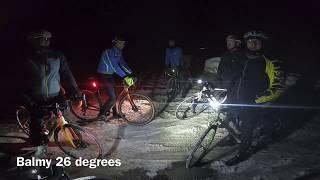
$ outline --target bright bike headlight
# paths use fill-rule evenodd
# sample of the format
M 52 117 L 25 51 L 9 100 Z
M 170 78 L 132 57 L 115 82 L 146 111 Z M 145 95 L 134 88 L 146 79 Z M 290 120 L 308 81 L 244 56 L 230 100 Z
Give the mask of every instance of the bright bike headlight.
M 214 109 L 218 109 L 220 105 L 220 104 L 215 98 L 213 99 L 208 99 L 209 101 L 209 105 Z
M 197 81 L 198 84 L 201 84 L 202 82 L 201 78 L 200 80 L 199 78 Z

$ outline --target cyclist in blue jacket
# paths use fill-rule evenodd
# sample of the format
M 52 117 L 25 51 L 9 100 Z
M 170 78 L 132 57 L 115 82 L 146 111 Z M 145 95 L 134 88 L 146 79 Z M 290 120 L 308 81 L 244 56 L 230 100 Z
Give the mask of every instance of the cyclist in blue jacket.
M 165 64 L 167 68 L 171 67 L 172 68 L 179 68 L 183 66 L 183 57 L 182 48 L 176 46 L 176 44 L 174 40 L 169 40 L 169 46 L 170 47 L 166 48 L 165 57 Z
M 115 87 L 115 81 L 113 75 L 116 74 L 122 78 L 125 81 L 126 85 L 130 86 L 134 85 L 134 79 L 131 75 L 132 71 L 126 63 L 122 55 L 122 51 L 125 46 L 125 40 L 121 37 L 115 37 L 112 41 L 113 47 L 104 51 L 101 56 L 98 66 L 97 70 L 102 87 L 108 96 L 108 101 L 107 99 L 100 110 L 100 115 L 99 113 L 101 119 L 106 119 L 110 112 L 111 107 L 115 104 L 116 100 Z M 113 117 L 120 117 L 117 113 L 115 107 L 113 110 Z

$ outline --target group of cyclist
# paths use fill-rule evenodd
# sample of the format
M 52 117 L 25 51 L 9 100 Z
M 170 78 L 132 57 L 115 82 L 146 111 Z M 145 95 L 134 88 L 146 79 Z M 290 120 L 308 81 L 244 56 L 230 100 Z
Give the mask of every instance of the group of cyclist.
M 229 108 L 227 109 L 233 113 L 227 113 L 225 121 L 231 129 L 236 133 L 241 134 L 241 142 L 237 155 L 226 162 L 226 165 L 234 165 L 247 159 L 255 149 L 251 147 L 252 139 L 252 134 L 259 119 L 265 118 L 265 109 L 261 108 L 265 104 L 269 104 L 276 100 L 283 92 L 285 88 L 285 74 L 282 62 L 278 60 L 267 57 L 265 51 L 268 38 L 263 32 L 255 31 L 249 31 L 241 37 L 235 34 L 231 34 L 226 37 L 227 52 L 221 55 L 221 59 L 214 82 L 210 82 L 216 87 L 227 89 L 227 100 L 224 106 Z M 170 39 L 168 48 L 166 49 L 165 64 L 167 68 L 172 68 L 183 69 L 183 61 L 182 48 L 176 47 L 174 41 Z M 233 123 L 236 118 L 240 119 L 242 122 L 240 129 Z M 235 141 L 230 135 L 224 143 L 230 144 L 235 143 Z M 271 121 L 269 118 L 265 121 Z
M 44 30 L 38 30 L 27 35 L 27 39 L 30 49 L 27 55 L 25 66 L 25 89 L 22 94 L 26 105 L 29 109 L 31 118 L 30 127 L 30 135 L 31 143 L 37 147 L 33 155 L 33 156 L 40 157 L 46 153 L 47 149 L 48 137 L 47 138 L 48 131 L 45 125 L 44 120 L 46 113 L 41 107 L 44 105 L 50 105 L 56 102 L 61 102 L 66 91 L 70 96 L 77 97 L 81 97 L 82 94 L 69 67 L 65 57 L 62 53 L 49 47 L 52 36 L 51 32 Z M 105 90 L 109 97 L 109 98 L 104 104 L 100 111 L 100 116 L 105 119 L 110 112 L 110 109 L 115 101 L 115 95 L 113 74 L 116 74 L 120 76 L 128 86 L 132 86 L 135 83 L 133 77 L 131 76 L 132 72 L 124 60 L 122 55 L 122 51 L 125 46 L 125 41 L 119 37 L 115 37 L 112 41 L 113 47 L 104 51 L 98 65 L 97 72 Z
M 262 32 L 256 31 L 249 31 L 242 36 L 234 34 L 228 35 L 225 40 L 226 42 L 227 52 L 222 54 L 216 75 L 212 75 L 214 80 L 211 84 L 216 87 L 227 89 L 227 100 L 222 107 L 227 107 L 227 115 L 225 119 L 227 126 L 222 125 L 240 136 L 241 140 L 237 155 L 226 161 L 226 165 L 231 166 L 248 159 L 257 147 L 252 147 L 252 135 L 259 119 L 263 118 L 271 128 L 271 121 L 272 116 L 266 116 L 266 111 L 263 107 L 263 105 L 272 103 L 281 96 L 285 88 L 285 73 L 282 61 L 267 57 L 265 52 L 268 36 Z M 183 69 L 183 61 L 181 48 L 175 46 L 174 41 L 169 40 L 169 48 L 166 49 L 165 64 L 167 68 L 172 68 Z M 232 136 L 228 136 L 220 145 L 231 145 L 237 142 Z M 241 123 L 240 127 L 235 124 L 235 119 L 240 119 Z M 269 142 L 262 142 L 262 144 Z
M 254 105 L 259 105 L 272 102 L 280 96 L 284 89 L 284 73 L 280 61 L 267 58 L 264 52 L 265 41 L 269 38 L 263 32 L 251 31 L 243 35 L 243 39 L 235 35 L 231 35 L 227 36 L 226 41 L 228 52 L 222 55 L 220 64 L 218 70 L 216 86 L 228 89 L 228 97 L 227 104 L 232 105 L 232 109 L 243 122 L 241 126 L 241 142 L 238 155 L 226 162 L 227 165 L 234 165 L 248 158 L 252 151 L 251 147 L 252 133 L 257 122 L 260 117 L 263 110 L 260 108 L 249 108 L 243 106 Z M 74 77 L 71 72 L 65 57 L 61 52 L 54 50 L 50 47 L 50 41 L 52 34 L 46 30 L 39 30 L 28 35 L 27 39 L 32 47 L 27 57 L 26 65 L 27 75 L 27 90 L 24 94 L 28 101 L 31 114 L 30 134 L 31 142 L 38 147 L 33 156 L 38 156 L 46 151 L 48 140 L 46 134 L 47 131 L 43 124 L 44 112 L 40 109 L 41 105 L 48 104 L 60 100 L 65 91 L 64 88 L 71 94 L 76 97 L 81 97 L 82 94 L 78 87 Z M 115 37 L 112 41 L 112 48 L 104 51 L 101 56 L 97 71 L 102 86 L 109 98 L 104 104 L 100 111 L 100 118 L 107 119 L 112 107 L 116 100 L 114 73 L 123 79 L 128 86 L 132 86 L 135 82 L 132 75 L 132 71 L 126 63 L 122 55 L 122 51 L 125 46 L 125 40 L 120 37 Z M 175 40 L 169 40 L 169 46 L 166 50 L 165 62 L 166 66 L 177 67 L 183 67 L 182 48 L 175 46 Z M 226 119 L 232 125 L 233 114 L 229 113 Z M 115 109 L 112 116 L 118 116 Z M 240 45 L 244 42 L 244 48 Z

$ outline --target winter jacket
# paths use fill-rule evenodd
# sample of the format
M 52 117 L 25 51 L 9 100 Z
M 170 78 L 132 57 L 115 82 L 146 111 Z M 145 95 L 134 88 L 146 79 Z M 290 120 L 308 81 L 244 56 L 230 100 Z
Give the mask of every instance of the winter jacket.
M 123 78 L 131 74 L 133 72 L 132 71 L 128 66 L 124 60 L 121 50 L 118 49 L 114 47 L 112 49 L 108 49 L 103 52 L 101 56 L 100 61 L 98 65 L 97 72 L 101 74 L 107 74 L 111 75 L 115 73 L 121 77 L 122 78 Z
M 247 103 L 249 104 L 254 103 L 258 104 L 270 102 L 276 100 L 283 92 L 285 88 L 285 75 L 282 62 L 278 60 L 273 60 L 261 55 L 262 56 L 252 57 L 246 56 L 243 64 L 238 68 L 241 68 L 241 76 L 236 81 L 235 89 L 234 90 L 235 94 L 235 98 L 238 103 Z
M 236 80 L 241 76 L 241 67 L 244 62 L 243 62 L 245 59 L 244 54 L 241 50 L 237 50 L 233 52 L 227 52 L 221 55 L 221 61 L 220 61 L 217 73 L 217 81 L 219 82 L 216 82 L 217 86 L 221 88 L 232 89 Z
M 60 52 L 55 51 L 51 49 L 47 49 L 32 54 L 28 57 L 26 63 L 27 77 L 26 81 L 28 81 L 27 85 L 28 93 L 30 96 L 36 99 L 41 99 L 41 100 L 59 95 L 61 88 L 61 79 L 64 83 L 64 88 L 68 90 L 72 94 L 79 93 L 79 90 L 74 78 L 69 68 L 68 64 L 64 55 Z
M 179 67 L 183 66 L 183 56 L 182 49 L 179 47 L 176 47 L 172 48 L 166 48 L 165 57 L 165 63 L 166 67 Z

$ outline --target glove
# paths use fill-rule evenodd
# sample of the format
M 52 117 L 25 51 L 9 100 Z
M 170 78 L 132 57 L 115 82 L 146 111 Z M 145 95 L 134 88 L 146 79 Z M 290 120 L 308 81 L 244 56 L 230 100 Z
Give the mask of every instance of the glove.
M 256 96 L 255 103 L 260 104 L 269 102 L 273 101 L 278 98 L 279 98 L 283 91 L 281 90 L 275 90 L 269 89 L 261 93 Z
M 124 79 L 125 82 L 128 87 L 130 87 L 134 85 L 135 83 L 134 78 L 130 76 L 126 76 Z

